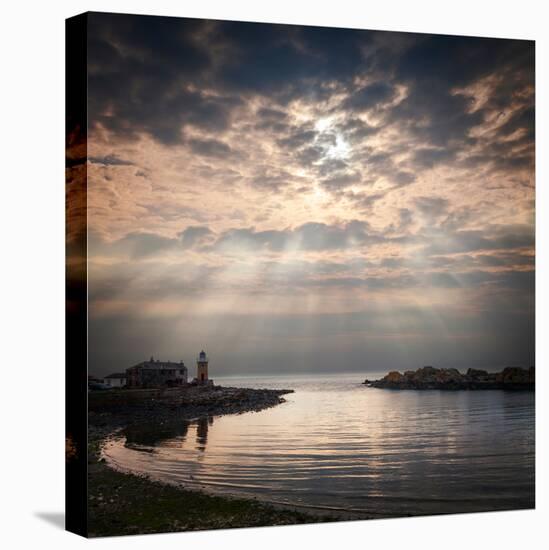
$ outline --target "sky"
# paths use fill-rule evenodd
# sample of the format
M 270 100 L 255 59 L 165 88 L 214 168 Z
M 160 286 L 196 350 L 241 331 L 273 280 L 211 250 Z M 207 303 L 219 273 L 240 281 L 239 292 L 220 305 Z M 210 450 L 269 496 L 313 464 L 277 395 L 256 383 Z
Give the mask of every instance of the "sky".
M 534 255 L 535 241 L 534 42 L 528 41 L 90 13 L 88 27 L 88 213 L 89 371 L 98 374 L 120 371 L 153 355 L 162 360 L 185 361 L 193 375 L 197 353 L 204 348 L 210 357 L 210 375 L 374 371 L 414 369 L 427 364 L 442 367 L 498 369 L 508 365 L 534 365 Z

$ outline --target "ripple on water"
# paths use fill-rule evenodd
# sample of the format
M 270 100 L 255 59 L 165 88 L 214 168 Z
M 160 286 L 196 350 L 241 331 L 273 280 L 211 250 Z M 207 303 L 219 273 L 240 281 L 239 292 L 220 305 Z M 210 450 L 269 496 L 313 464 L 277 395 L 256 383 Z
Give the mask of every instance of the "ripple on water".
M 296 390 L 283 405 L 257 413 L 201 419 L 192 423 L 179 424 L 170 431 L 165 428 L 148 442 L 137 442 L 121 437 L 110 442 L 104 449 L 104 456 L 114 467 L 148 474 L 154 479 L 206 489 L 218 493 L 261 498 L 270 501 L 323 509 L 352 511 L 358 515 L 387 516 L 534 507 L 534 394 L 530 392 L 479 391 L 441 392 L 388 391 L 360 386 L 357 380 L 282 378 L 231 380 L 231 385 L 255 387 L 291 387 Z

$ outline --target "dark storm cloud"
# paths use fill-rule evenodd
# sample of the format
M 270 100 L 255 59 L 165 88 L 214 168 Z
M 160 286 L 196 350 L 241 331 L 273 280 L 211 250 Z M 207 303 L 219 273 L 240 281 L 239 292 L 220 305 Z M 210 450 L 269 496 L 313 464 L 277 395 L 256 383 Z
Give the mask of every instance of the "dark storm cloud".
M 400 57 L 398 64 L 398 76 L 407 81 L 446 82 L 449 87 L 463 86 L 478 78 L 490 73 L 496 66 L 508 61 L 514 50 L 520 46 L 520 42 L 516 41 L 474 37 L 417 35 L 417 42 Z
M 410 93 L 401 103 L 391 110 L 392 121 L 402 123 L 419 139 L 435 147 L 445 147 L 456 146 L 455 142 L 462 143 L 469 140 L 468 134 L 471 129 L 483 122 L 484 118 L 482 111 L 469 113 L 469 99 L 461 95 L 455 95 L 451 93 L 451 88 L 447 82 L 440 81 L 434 84 L 419 81 L 412 84 Z
M 350 110 L 358 112 L 365 111 L 384 103 L 391 101 L 395 95 L 395 91 L 393 87 L 385 82 L 375 82 L 377 83 L 370 84 L 356 91 L 348 98 L 344 102 L 343 107 Z
M 469 141 L 468 132 L 484 120 L 485 112 L 481 110 L 470 112 L 470 101 L 468 97 L 454 93 L 455 88 L 465 86 L 480 78 L 493 74 L 504 74 L 511 69 L 516 75 L 533 68 L 533 51 L 532 42 L 464 37 L 440 36 L 418 37 L 417 42 L 400 57 L 396 68 L 395 79 L 409 86 L 409 94 L 392 112 L 393 120 L 407 121 L 409 128 L 420 137 L 435 146 L 449 146 L 450 142 L 460 142 Z M 529 83 L 524 79 L 515 79 L 513 89 L 507 91 L 507 103 L 513 94 L 523 89 Z
M 325 81 L 339 81 L 348 82 L 357 71 L 364 70 L 369 66 L 362 53 L 362 48 L 372 40 L 372 34 L 364 33 L 354 33 L 344 29 L 304 27 L 285 25 L 267 25 L 248 23 L 225 22 L 217 25 L 210 39 L 229 45 L 234 53 L 217 75 L 218 81 L 229 89 L 270 95 L 274 99 L 283 104 L 297 97 L 306 97 L 312 100 L 323 100 L 331 95 L 330 90 L 320 85 Z
M 290 100 L 299 97 L 312 101 L 326 99 L 341 88 L 352 89 L 354 77 L 372 74 L 377 75 L 373 82 L 351 92 L 342 106 L 350 115 L 340 126 L 349 140 L 360 140 L 379 131 L 351 115 L 389 102 L 395 98 L 395 85 L 404 84 L 409 91 L 405 99 L 391 109 L 388 120 L 404 124 L 420 138 L 435 147 L 457 147 L 456 142 L 466 141 L 469 130 L 484 121 L 484 110 L 470 112 L 470 98 L 452 91 L 491 73 L 518 71 L 519 77 L 500 83 L 489 105 L 496 107 L 526 85 L 533 66 L 533 49 L 530 42 L 522 41 L 423 35 L 401 35 L 406 38 L 398 48 L 383 46 L 383 33 L 367 31 L 154 17 L 90 14 L 89 62 L 90 120 L 129 138 L 145 132 L 164 144 L 181 143 L 187 126 L 218 133 L 229 127 L 234 109 L 243 105 L 243 99 L 249 94 L 263 94 L 282 108 L 262 107 L 256 111 L 258 128 L 287 133 L 287 116 L 282 107 Z M 279 139 L 280 146 L 294 149 L 313 144 L 316 134 L 311 128 Z M 500 131 L 511 133 L 514 128 L 525 127 L 532 136 L 532 113 L 527 110 L 515 117 Z M 428 165 L 442 160 L 434 152 L 418 156 L 418 162 Z M 217 92 L 205 94 L 202 90 L 208 88 Z
M 464 157 L 459 163 L 464 166 L 476 169 L 489 166 L 492 170 L 504 174 L 529 169 L 534 170 L 535 162 L 535 110 L 533 104 L 534 99 L 532 95 L 524 104 L 518 106 L 510 116 L 506 111 L 500 111 L 497 116 L 497 122 L 502 117 L 506 121 L 494 130 L 492 139 L 482 144 L 482 152 Z
M 329 97 L 332 92 L 322 84 L 326 80 L 341 79 L 346 81 L 365 65 L 360 49 L 372 38 L 366 33 L 359 34 L 340 29 L 311 29 L 292 26 L 248 23 L 218 22 L 162 17 L 150 17 L 92 13 L 89 17 L 89 76 L 90 118 L 92 125 L 99 123 L 123 136 L 132 137 L 143 131 L 166 145 L 182 141 L 181 129 L 188 125 L 219 132 L 228 126 L 232 109 L 240 105 L 242 95 L 253 93 L 268 94 L 284 103 L 300 95 L 315 98 Z M 263 109 L 257 115 L 272 123 L 285 120 L 276 110 Z M 197 90 L 206 87 L 217 89 L 221 94 L 204 94 Z M 211 48 L 211 44 L 218 44 L 224 54 Z
M 204 21 L 172 18 L 133 16 L 110 14 L 89 14 L 90 38 L 88 49 L 89 69 L 88 80 L 90 104 L 89 112 L 91 125 L 99 123 L 120 135 L 132 137 L 141 132 L 149 134 L 160 142 L 168 145 L 178 143 L 182 140 L 182 128 L 187 125 L 213 131 L 223 129 L 228 125 L 231 110 L 241 102 L 234 96 L 212 96 L 189 88 L 189 84 L 197 84 L 211 67 L 212 59 L 209 50 L 201 45 L 199 37 L 207 25 Z
M 535 137 L 535 111 L 533 106 L 527 106 L 516 111 L 507 122 L 498 129 L 498 134 L 506 137 L 512 134 L 518 130 L 523 130 L 524 132 L 523 140 L 529 141 L 533 141 Z

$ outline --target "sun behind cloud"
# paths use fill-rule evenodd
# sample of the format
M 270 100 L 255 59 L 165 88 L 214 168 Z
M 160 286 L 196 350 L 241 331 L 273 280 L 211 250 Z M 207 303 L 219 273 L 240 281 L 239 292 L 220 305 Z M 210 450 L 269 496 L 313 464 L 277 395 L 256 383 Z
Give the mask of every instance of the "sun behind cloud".
M 532 42 L 274 25 L 128 16 L 90 14 L 89 75 L 88 197 L 89 215 L 90 337 L 95 342 L 92 363 L 99 370 L 114 359 L 130 364 L 162 342 L 163 349 L 175 351 L 198 340 L 208 342 L 213 353 L 222 351 L 226 370 L 281 368 L 333 369 L 342 350 L 361 368 L 402 367 L 414 362 L 435 361 L 442 366 L 492 366 L 533 362 L 534 216 L 534 50 Z

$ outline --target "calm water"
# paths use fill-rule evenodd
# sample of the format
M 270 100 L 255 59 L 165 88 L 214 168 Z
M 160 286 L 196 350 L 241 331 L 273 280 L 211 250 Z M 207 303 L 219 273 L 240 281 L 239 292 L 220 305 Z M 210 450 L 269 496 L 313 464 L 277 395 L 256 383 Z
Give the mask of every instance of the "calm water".
M 153 478 L 212 491 L 313 508 L 337 510 L 359 517 L 436 513 L 534 507 L 534 394 L 530 392 L 481 391 L 477 392 L 395 391 L 367 388 L 359 384 L 364 375 L 347 375 L 319 377 L 235 378 L 215 379 L 221 385 L 294 389 L 296 393 L 285 396 L 287 403 L 262 412 L 202 419 L 189 423 L 126 434 L 110 442 L 104 450 L 105 459 L 120 468 L 148 474 Z

